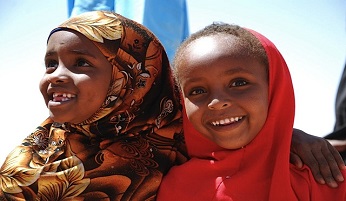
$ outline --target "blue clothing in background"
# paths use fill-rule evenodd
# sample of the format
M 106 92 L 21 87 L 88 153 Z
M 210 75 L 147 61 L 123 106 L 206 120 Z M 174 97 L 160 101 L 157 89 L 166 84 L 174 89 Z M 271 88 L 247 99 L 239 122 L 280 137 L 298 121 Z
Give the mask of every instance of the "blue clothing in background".
M 128 18 L 136 21 L 142 24 L 148 28 L 157 36 L 164 46 L 170 60 L 171 62 L 177 48 L 184 39 L 188 37 L 189 33 L 189 29 L 187 7 L 186 0 L 97 0 L 68 0 L 68 16 L 74 16 L 88 11 L 97 10 L 105 10 L 114 11 Z

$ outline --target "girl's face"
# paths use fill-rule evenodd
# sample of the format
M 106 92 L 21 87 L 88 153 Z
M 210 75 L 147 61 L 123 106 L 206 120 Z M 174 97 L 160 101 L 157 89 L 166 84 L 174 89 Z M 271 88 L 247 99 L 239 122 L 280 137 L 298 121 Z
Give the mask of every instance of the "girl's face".
M 65 123 L 63 122 L 79 123 L 87 119 L 99 109 L 104 101 L 111 81 L 112 67 L 105 57 L 95 45 L 88 39 L 80 33 L 68 31 L 57 31 L 50 36 L 48 43 L 45 58 L 46 71 L 40 83 L 40 89 L 50 113 L 50 117 L 56 122 Z
M 194 41 L 184 50 L 181 62 L 178 68 L 179 83 L 182 90 L 186 112 L 189 119 L 197 131 L 223 148 L 232 149 L 240 148 L 248 144 L 256 136 L 263 126 L 267 118 L 268 102 L 268 83 L 266 67 L 258 61 L 248 57 L 241 55 L 239 45 L 237 45 L 236 38 L 230 35 L 223 34 L 211 36 L 203 37 Z

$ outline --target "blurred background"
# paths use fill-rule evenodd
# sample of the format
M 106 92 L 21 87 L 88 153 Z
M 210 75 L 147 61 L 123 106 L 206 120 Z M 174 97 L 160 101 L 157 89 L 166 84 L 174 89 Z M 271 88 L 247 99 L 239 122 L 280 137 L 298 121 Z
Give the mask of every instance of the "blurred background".
M 190 34 L 215 21 L 220 21 L 236 24 L 256 30 L 266 36 L 274 42 L 285 58 L 291 72 L 296 95 L 296 112 L 295 127 L 301 129 L 310 134 L 318 136 L 324 136 L 333 130 L 335 118 L 334 113 L 335 100 L 337 89 L 346 59 L 346 0 L 292 0 L 288 1 L 280 0 L 241 0 L 187 0 L 187 8 Z M 68 19 L 67 1 L 59 0 L 34 0 L 26 1 L 14 0 L 8 1 L 0 0 L 0 90 L 2 94 L 0 100 L 1 121 L 0 146 L 0 162 L 21 140 L 32 132 L 48 115 L 44 102 L 39 92 L 38 83 L 45 70 L 43 59 L 45 52 L 46 40 L 51 29 Z

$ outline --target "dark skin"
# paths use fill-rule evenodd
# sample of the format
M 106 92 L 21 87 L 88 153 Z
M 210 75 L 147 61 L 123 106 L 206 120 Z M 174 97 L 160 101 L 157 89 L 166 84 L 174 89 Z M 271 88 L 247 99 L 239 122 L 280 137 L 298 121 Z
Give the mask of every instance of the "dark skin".
M 338 182 L 345 181 L 339 169 L 346 169 L 345 165 L 342 158 L 336 149 L 325 139 L 310 135 L 298 129 L 294 129 L 293 134 L 291 145 L 291 149 L 290 162 L 299 168 L 305 164 L 310 167 L 313 174 L 317 182 L 321 184 L 326 184 L 334 189 L 338 186 Z

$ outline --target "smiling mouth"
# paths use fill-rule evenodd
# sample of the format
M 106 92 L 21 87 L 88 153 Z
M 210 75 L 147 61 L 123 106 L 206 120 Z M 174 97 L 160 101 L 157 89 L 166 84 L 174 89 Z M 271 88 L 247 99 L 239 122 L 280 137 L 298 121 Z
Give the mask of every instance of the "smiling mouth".
M 76 97 L 76 95 L 68 93 L 61 93 L 55 92 L 57 93 L 53 93 L 52 97 L 52 101 L 57 102 L 63 102 L 68 101 Z
M 236 122 L 240 121 L 243 117 L 241 116 L 242 117 L 238 117 L 226 118 L 224 119 L 211 122 L 212 125 L 217 126 L 222 126 L 229 125 Z

